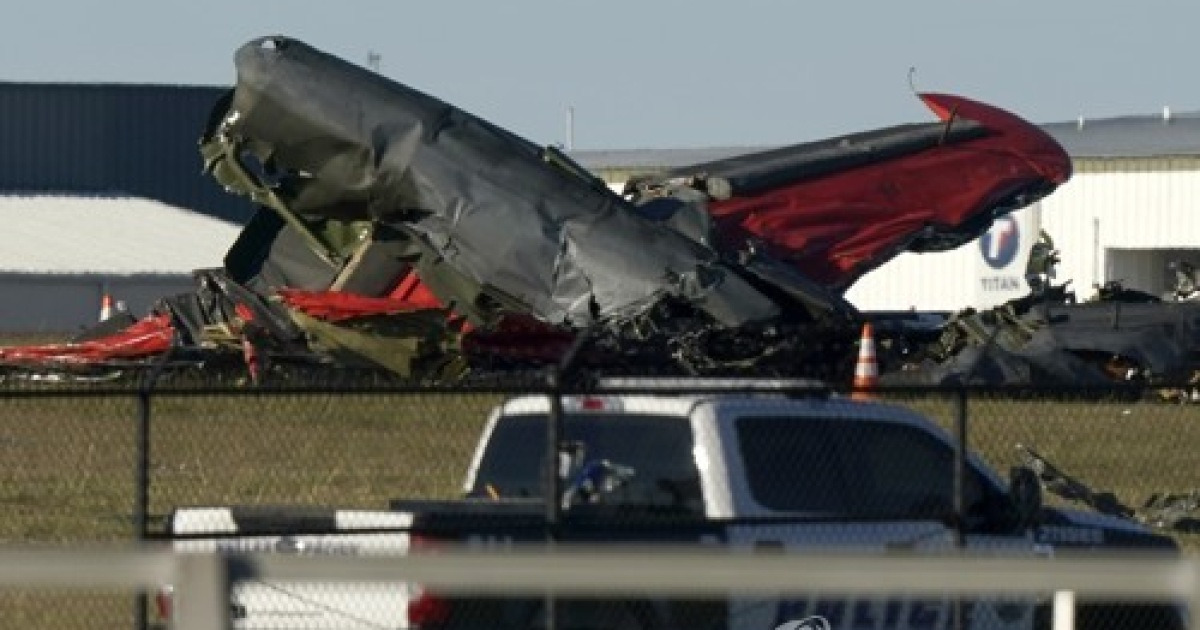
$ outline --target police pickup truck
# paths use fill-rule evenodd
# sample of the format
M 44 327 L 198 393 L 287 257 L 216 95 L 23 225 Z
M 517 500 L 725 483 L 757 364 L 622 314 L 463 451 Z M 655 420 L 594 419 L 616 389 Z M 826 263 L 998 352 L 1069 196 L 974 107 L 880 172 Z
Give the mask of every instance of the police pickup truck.
M 962 518 L 954 518 L 955 447 L 950 436 L 930 420 L 902 406 L 827 396 L 791 397 L 760 393 L 572 395 L 563 398 L 561 519 L 557 534 L 563 542 L 722 545 L 748 551 L 850 550 L 886 553 L 936 551 L 957 544 L 988 553 L 1049 554 L 1060 548 L 1152 548 L 1174 553 L 1175 543 L 1124 519 L 1042 506 L 1038 480 L 1029 469 L 1015 468 L 1007 482 L 972 455 L 967 460 Z M 539 541 L 545 536 L 543 490 L 548 398 L 529 396 L 510 400 L 493 411 L 465 476 L 465 499 L 454 501 L 394 501 L 389 510 L 365 511 L 302 508 L 198 507 L 177 509 L 169 520 L 176 550 L 264 553 L 403 554 L 413 547 L 459 543 L 480 546 Z M 246 581 L 234 586 L 232 613 L 235 628 L 522 628 L 542 626 L 541 601 L 509 599 L 451 599 L 412 584 L 263 583 Z M 556 614 L 558 628 L 727 628 L 767 630 L 818 616 L 831 628 L 953 628 L 955 604 L 951 600 L 899 598 L 853 601 L 845 598 L 782 596 L 701 601 L 563 602 Z M 1010 629 L 1048 627 L 1046 608 L 1041 600 L 984 598 L 959 606 L 966 628 Z M 1080 608 L 1076 618 L 1084 628 L 1180 628 L 1181 611 L 1169 605 L 1097 604 Z M 165 615 L 169 606 L 169 587 L 159 599 Z

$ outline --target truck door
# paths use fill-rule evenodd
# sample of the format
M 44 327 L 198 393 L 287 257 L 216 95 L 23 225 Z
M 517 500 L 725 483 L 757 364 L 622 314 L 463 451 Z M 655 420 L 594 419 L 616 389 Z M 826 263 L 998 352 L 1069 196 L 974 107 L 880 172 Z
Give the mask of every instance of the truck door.
M 954 450 L 944 437 L 915 424 L 840 417 L 796 417 L 763 415 L 742 417 L 724 424 L 730 433 L 725 440 L 736 514 L 755 518 L 754 522 L 731 526 L 730 543 L 746 551 L 836 550 L 886 552 L 944 549 L 953 545 L 954 534 L 949 525 L 953 509 Z M 954 603 L 949 598 L 931 599 L 893 598 L 857 600 L 849 597 L 813 597 L 786 595 L 776 598 L 742 599 L 730 604 L 731 628 L 774 628 L 787 622 L 818 616 L 838 630 L 864 628 L 952 628 Z M 967 479 L 966 506 L 979 533 L 968 536 L 967 544 L 1000 552 L 1027 553 L 1033 548 L 1030 538 L 987 527 L 1000 521 L 1005 502 L 1001 488 L 973 467 Z M 1032 623 L 1032 606 L 1026 602 L 978 601 L 966 606 L 969 628 L 1027 629 Z

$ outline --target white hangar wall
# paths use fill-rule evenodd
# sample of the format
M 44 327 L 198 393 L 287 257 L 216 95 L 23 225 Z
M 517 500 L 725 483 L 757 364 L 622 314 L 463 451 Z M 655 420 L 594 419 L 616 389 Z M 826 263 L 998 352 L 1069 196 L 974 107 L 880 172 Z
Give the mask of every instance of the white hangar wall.
M 979 308 L 989 307 L 1026 294 L 1029 288 L 1024 279 L 1029 252 L 1038 236 L 1040 204 L 1034 204 L 997 221 L 988 234 L 949 251 L 923 254 L 910 253 L 902 254 L 881 267 L 863 276 L 846 293 L 847 299 L 861 310 L 893 310 L 956 311 L 968 306 Z
M 1119 279 L 1126 287 L 1159 294 L 1169 289 L 1167 263 L 1176 258 L 1200 264 L 1200 157 L 1161 157 L 1077 161 L 1077 172 L 1069 182 L 1044 200 L 1043 226 L 1061 251 L 1060 279 L 1073 279 L 1077 294 L 1090 294 L 1093 284 Z
M 1158 295 L 1170 290 L 1169 261 L 1186 260 L 1200 268 L 1200 157 L 1156 157 L 1076 160 L 1076 172 L 1071 180 L 1037 204 L 1041 228 L 1051 237 L 1062 258 L 1055 282 L 1069 281 L 1080 300 L 1093 294 L 1095 285 L 1116 279 L 1125 286 Z M 905 254 L 859 280 L 847 293 L 848 299 L 862 310 L 957 310 L 966 306 L 983 307 L 1000 303 L 978 293 L 982 273 L 980 244 L 976 240 L 953 251 L 934 254 Z M 1037 237 L 1036 219 L 1021 231 L 1021 239 Z M 1031 207 L 1014 214 L 1024 220 Z
M 242 230 L 237 225 L 182 208 L 143 198 L 51 195 L 0 195 L 0 218 L 6 226 L 0 256 L 0 333 L 73 333 L 98 321 L 102 296 L 107 292 L 114 301 L 122 301 L 136 318 L 144 316 L 159 298 L 195 290 L 192 270 L 221 266 L 226 251 Z
M 846 292 L 846 298 L 860 310 L 898 310 L 955 311 L 973 303 L 975 295 L 976 260 L 979 256 L 977 244 L 972 243 L 947 252 L 920 254 L 904 253 L 880 268 L 863 276 Z

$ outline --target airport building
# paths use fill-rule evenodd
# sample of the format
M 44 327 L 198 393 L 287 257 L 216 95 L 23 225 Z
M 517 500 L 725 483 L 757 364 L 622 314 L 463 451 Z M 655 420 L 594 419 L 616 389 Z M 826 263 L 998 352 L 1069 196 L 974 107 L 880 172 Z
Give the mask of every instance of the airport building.
M 1069 281 L 1079 299 L 1087 299 L 1104 282 L 1119 281 L 1126 287 L 1160 295 L 1174 286 L 1168 263 L 1182 259 L 1200 268 L 1200 113 L 1175 114 L 1167 109 L 1155 114 L 1045 124 L 1043 128 L 1059 141 L 1073 158 L 1074 177 L 1045 199 L 998 222 L 980 239 L 948 252 L 932 254 L 905 254 L 860 279 L 846 294 L 862 310 L 958 310 L 966 306 L 987 307 L 1026 294 L 1025 261 L 1034 240 L 1044 231 L 1061 254 L 1055 283 Z M 631 176 L 714 160 L 768 147 L 711 148 L 707 149 L 572 152 L 574 158 L 617 188 Z
M 121 196 L 40 195 L 0 195 L 0 216 L 6 238 L 0 254 L 0 332 L 41 333 L 75 332 L 98 321 L 106 295 L 111 309 L 125 309 L 140 318 L 161 298 L 195 290 L 194 269 L 220 267 L 225 253 L 240 231 L 237 225 L 210 216 L 149 199 Z
M 144 315 L 158 298 L 194 289 L 193 269 L 217 266 L 253 209 L 247 201 L 225 192 L 203 172 L 198 143 L 213 105 L 228 88 L 203 86 L 86 84 L 0 83 L 0 214 L 6 238 L 0 252 L 0 333 L 70 333 L 97 322 L 105 294 L 138 316 Z

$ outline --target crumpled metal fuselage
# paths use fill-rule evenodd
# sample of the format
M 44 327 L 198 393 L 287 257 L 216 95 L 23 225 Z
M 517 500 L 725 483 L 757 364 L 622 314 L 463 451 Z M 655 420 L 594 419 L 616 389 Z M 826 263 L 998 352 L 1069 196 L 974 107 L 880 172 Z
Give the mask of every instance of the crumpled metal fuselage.
M 855 279 L 903 251 L 937 251 L 968 240 L 985 231 L 995 217 L 1047 194 L 1070 176 L 1070 163 L 1059 145 L 1033 125 L 992 106 L 949 95 L 920 95 L 943 122 L 890 128 L 702 164 L 637 181 L 623 198 L 554 148 L 542 148 L 450 104 L 286 37 L 265 37 L 244 44 L 236 53 L 237 85 L 214 108 L 200 143 L 207 170 L 232 193 L 249 196 L 261 208 L 234 243 L 215 282 L 222 308 L 195 308 L 187 295 L 165 300 L 161 311 L 201 315 L 173 318 L 188 342 L 202 344 L 209 329 L 231 331 L 264 348 L 294 349 L 307 338 L 313 352 L 378 360 L 384 346 L 413 354 L 384 363 L 400 372 L 436 356 L 486 348 L 529 357 L 529 344 L 561 346 L 561 338 L 544 330 L 598 332 L 608 355 L 633 364 L 655 356 L 686 371 L 793 371 L 827 378 L 849 374 L 861 317 L 841 294 Z M 354 322 L 322 320 L 315 312 L 345 312 L 345 299 L 320 295 L 351 294 L 369 299 L 352 302 L 363 317 Z M 411 317 L 422 330 L 374 325 L 388 317 Z M 516 342 L 502 323 L 520 317 Z
M 528 312 L 548 323 L 583 329 L 595 322 L 632 317 L 668 295 L 687 300 L 727 327 L 776 318 L 780 309 L 725 264 L 714 251 L 661 224 L 645 220 L 599 181 L 556 163 L 556 156 L 514 135 L 428 95 L 286 38 L 253 41 L 236 52 L 238 82 L 230 101 L 205 140 L 215 175 L 232 168 L 255 176 L 245 154 L 254 154 L 266 169 L 245 191 L 280 214 L 341 274 L 362 242 L 339 246 L 323 232 L 332 223 L 370 222 L 390 225 L 417 244 L 418 256 L 436 262 L 505 309 Z M 447 304 L 478 302 L 477 296 L 444 291 L 438 296 Z M 225 182 L 238 188 L 237 177 Z

